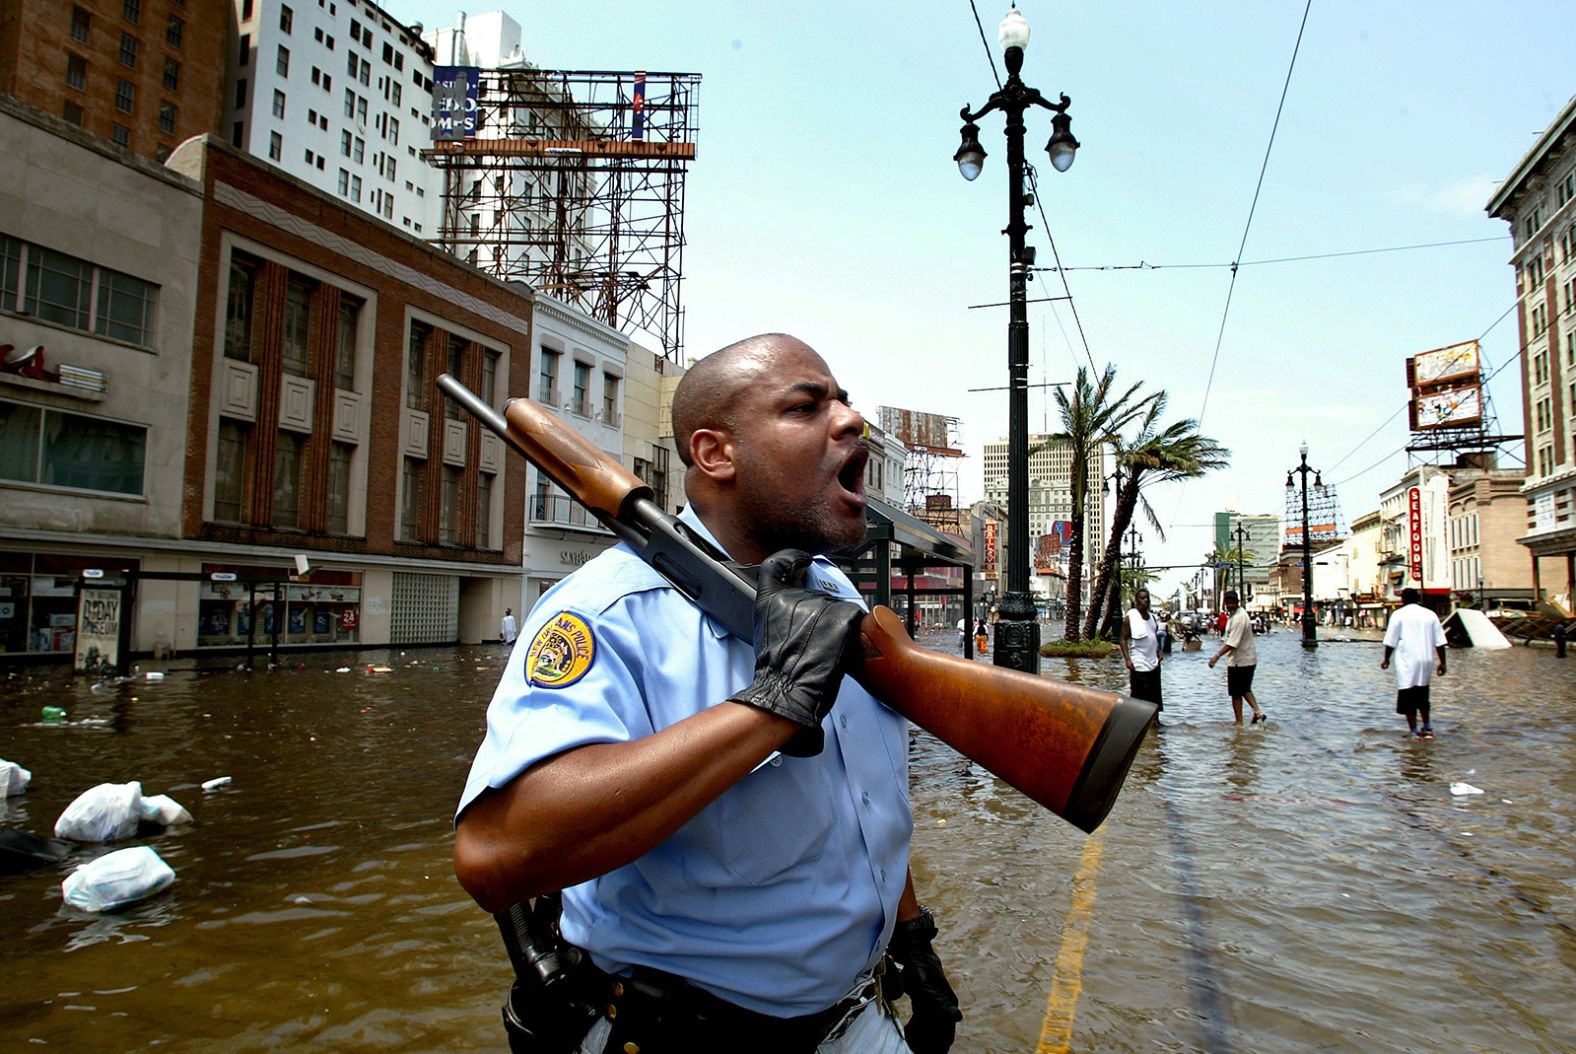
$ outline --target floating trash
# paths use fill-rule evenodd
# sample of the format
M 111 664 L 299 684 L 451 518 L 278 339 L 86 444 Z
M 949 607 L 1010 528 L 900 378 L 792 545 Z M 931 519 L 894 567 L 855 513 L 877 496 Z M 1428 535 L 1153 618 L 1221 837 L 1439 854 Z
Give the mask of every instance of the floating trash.
M 166 675 L 160 671 L 148 671 L 145 675 L 145 679 L 151 682 L 162 681 Z
M 60 721 L 66 717 L 67 711 L 62 707 L 51 705 L 45 705 L 41 711 L 41 716 L 44 721 Z
M 54 829 L 55 836 L 81 842 L 101 842 L 131 837 L 137 833 L 142 790 L 140 782 L 132 781 L 124 784 L 102 783 L 85 791 L 70 803 L 57 819 Z
M 204 781 L 200 786 L 203 791 L 207 792 L 229 784 L 233 780 L 231 776 L 226 775 Z
M 150 846 L 138 846 L 113 852 L 82 865 L 62 882 L 62 893 L 66 903 L 85 911 L 94 912 L 113 911 L 159 892 L 174 882 L 175 873 Z
M 1457 781 L 1451 783 L 1449 786 L 1450 793 L 1455 796 L 1461 796 L 1478 795 L 1485 794 L 1483 790 L 1468 783 Z
M 25 792 L 32 776 L 31 772 L 16 763 L 0 759 L 0 799 Z
M 391 667 L 384 665 L 377 665 L 369 664 L 367 667 L 367 673 L 384 673 L 393 672 Z

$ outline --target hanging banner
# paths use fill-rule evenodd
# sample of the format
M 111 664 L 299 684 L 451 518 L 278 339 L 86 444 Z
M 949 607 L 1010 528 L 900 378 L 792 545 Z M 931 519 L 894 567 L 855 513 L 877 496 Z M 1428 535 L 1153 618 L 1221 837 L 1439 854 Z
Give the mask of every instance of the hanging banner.
M 998 528 L 997 521 L 987 519 L 984 524 L 984 532 L 985 540 L 982 571 L 987 576 L 995 576 L 997 572 L 997 536 Z
M 436 141 L 458 141 L 475 137 L 480 126 L 479 93 L 479 67 L 433 66 L 433 90 L 432 138 Z
M 115 667 L 118 663 L 118 649 L 122 611 L 122 593 L 120 589 L 82 588 L 79 593 L 76 637 L 74 653 L 74 667 L 76 671 L 94 673 L 106 667 Z
M 1408 523 L 1409 565 L 1410 577 L 1417 586 L 1422 586 L 1423 542 L 1421 500 L 1421 489 L 1413 486 L 1408 492 Z

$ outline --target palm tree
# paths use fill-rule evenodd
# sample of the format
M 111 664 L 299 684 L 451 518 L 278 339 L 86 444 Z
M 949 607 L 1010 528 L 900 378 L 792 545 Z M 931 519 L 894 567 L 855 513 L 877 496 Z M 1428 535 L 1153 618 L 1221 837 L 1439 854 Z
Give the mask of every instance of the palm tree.
M 1119 601 L 1115 571 L 1119 540 L 1130 524 L 1135 511 L 1141 508 L 1160 541 L 1166 540 L 1163 529 L 1140 489 L 1145 482 L 1163 482 L 1200 477 L 1209 471 L 1229 466 L 1230 452 L 1211 439 L 1197 434 L 1198 421 L 1187 418 L 1162 428 L 1158 425 L 1167 405 L 1168 395 L 1162 390 L 1150 397 L 1137 433 L 1131 440 L 1115 438 L 1116 457 L 1128 471 L 1122 478 L 1113 515 L 1110 539 L 1102 558 L 1083 631 L 1085 636 L 1094 637 L 1104 598 L 1110 593 L 1109 610 L 1114 614 Z
M 1102 444 L 1109 442 L 1143 410 L 1147 400 L 1137 395 L 1142 382 L 1135 383 L 1118 397 L 1113 395 L 1116 368 L 1108 363 L 1098 382 L 1092 381 L 1088 372 L 1079 367 L 1070 397 L 1062 387 L 1054 390 L 1064 431 L 1053 435 L 1052 440 L 1068 443 L 1071 455 L 1071 528 L 1064 639 L 1074 641 L 1080 639 L 1082 562 L 1086 504 L 1090 484 L 1088 466 L 1090 457 Z

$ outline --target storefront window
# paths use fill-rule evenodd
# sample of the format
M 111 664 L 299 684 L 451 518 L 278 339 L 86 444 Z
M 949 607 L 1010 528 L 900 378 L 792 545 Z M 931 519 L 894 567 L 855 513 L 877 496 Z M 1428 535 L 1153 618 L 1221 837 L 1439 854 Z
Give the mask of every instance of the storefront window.
M 31 653 L 69 653 L 74 650 L 77 624 L 77 590 L 83 569 L 98 568 L 113 578 L 138 569 L 139 561 L 112 556 L 17 553 L 0 553 L 0 651 Z
M 204 564 L 203 573 L 209 576 L 200 590 L 198 647 L 230 647 L 247 644 L 249 636 L 255 646 L 269 646 L 277 632 L 280 645 L 345 645 L 358 643 L 361 608 L 361 574 L 356 572 L 319 569 L 312 571 L 309 582 L 289 581 L 289 568 L 280 567 Z M 214 574 L 234 578 L 215 582 Z

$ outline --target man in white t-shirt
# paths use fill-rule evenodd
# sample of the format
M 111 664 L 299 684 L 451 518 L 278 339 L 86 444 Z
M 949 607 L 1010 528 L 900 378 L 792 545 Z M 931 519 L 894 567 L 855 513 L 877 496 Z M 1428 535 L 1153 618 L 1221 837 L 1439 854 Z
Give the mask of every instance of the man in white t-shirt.
M 1134 597 L 1134 607 L 1128 610 L 1123 623 L 1119 643 L 1127 667 L 1130 673 L 1130 694 L 1134 698 L 1153 702 L 1163 710 L 1160 665 L 1163 656 L 1160 647 L 1158 622 L 1150 612 L 1150 592 L 1141 586 Z
M 1209 659 L 1208 665 L 1212 668 L 1222 656 L 1227 656 L 1227 686 L 1234 714 L 1234 724 L 1240 726 L 1243 718 L 1242 704 L 1246 699 L 1252 710 L 1251 724 L 1263 723 L 1268 719 L 1257 702 L 1252 687 L 1256 664 L 1256 644 L 1251 623 L 1245 611 L 1240 608 L 1239 596 L 1235 590 L 1227 590 L 1223 596 L 1228 620 L 1223 632 L 1223 643 L 1217 654 Z
M 1434 672 L 1443 677 L 1446 672 L 1446 638 L 1439 618 L 1433 611 L 1421 605 L 1418 590 L 1408 587 L 1402 591 L 1402 606 L 1391 615 L 1384 635 L 1384 654 L 1380 669 L 1388 669 L 1394 656 L 1397 688 L 1396 712 L 1406 717 L 1409 728 L 1408 736 L 1432 741 L 1429 687 Z
M 517 637 L 517 623 L 511 608 L 507 608 L 501 624 L 500 642 L 507 646 L 513 644 Z

